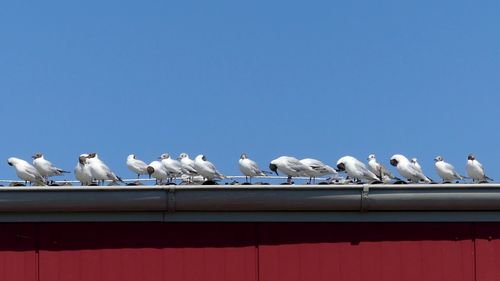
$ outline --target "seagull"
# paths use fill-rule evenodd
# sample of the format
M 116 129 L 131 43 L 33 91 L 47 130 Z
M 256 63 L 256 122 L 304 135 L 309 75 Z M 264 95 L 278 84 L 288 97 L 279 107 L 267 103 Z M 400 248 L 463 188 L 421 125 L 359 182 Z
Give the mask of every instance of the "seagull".
M 423 181 L 427 183 L 431 183 L 432 181 L 431 179 L 424 175 L 424 173 L 419 170 L 418 167 L 404 156 L 400 154 L 394 154 L 390 159 L 390 164 L 396 167 L 399 173 L 405 178 L 412 182 L 417 183 Z
M 309 158 L 305 158 L 305 159 L 300 160 L 301 163 L 309 167 L 311 169 L 307 171 L 306 170 L 305 175 L 310 177 L 309 183 L 314 182 L 316 177 L 321 177 L 330 174 L 332 174 L 334 179 L 338 177 L 338 173 L 335 169 L 319 160 Z
M 137 179 L 139 179 L 141 174 L 147 174 L 147 166 L 148 166 L 144 161 L 137 159 L 135 155 L 133 154 L 129 154 L 131 155 L 128 155 L 126 163 L 129 170 L 130 170 L 136 174 L 137 174 Z
M 417 159 L 418 158 L 412 158 L 410 161 L 413 166 L 417 169 L 417 171 L 423 174 L 423 172 L 422 168 Z
M 225 178 L 224 177 L 216 168 L 211 162 L 207 161 L 206 157 L 205 156 L 200 154 L 201 155 L 196 156 L 196 157 L 194 161 L 194 165 L 197 172 L 202 176 L 208 180 L 221 179 Z
M 45 159 L 43 154 L 41 153 L 37 153 L 32 156 L 33 160 L 33 165 L 38 171 L 46 180 L 47 181 L 49 177 L 62 175 L 64 173 L 71 173 L 69 172 L 64 170 L 56 167 L 49 161 Z
M 35 183 L 41 185 L 46 185 L 45 182 L 44 178 L 42 176 L 35 167 L 26 161 L 15 157 L 10 157 L 7 161 L 9 165 L 14 167 L 16 171 L 16 174 L 18 177 L 26 182 Z
M 345 171 L 350 178 L 361 180 L 366 180 L 370 182 L 376 181 L 380 181 L 379 177 L 369 170 L 364 163 L 355 158 L 351 156 L 344 156 L 337 161 L 337 168 L 341 171 Z
M 182 167 L 180 161 L 171 158 L 169 154 L 167 153 L 163 153 L 159 158 L 166 169 L 169 175 L 170 181 L 182 175 Z
M 239 164 L 240 171 L 244 174 L 246 178 L 246 182 L 249 182 L 249 178 L 251 184 L 251 178 L 255 176 L 266 176 L 266 173 L 261 170 L 258 166 L 256 162 L 248 158 L 247 154 L 244 153 L 240 155 Z
M 391 180 L 400 180 L 400 179 L 394 176 L 384 165 L 377 162 L 375 154 L 370 154 L 367 159 L 368 161 L 368 169 L 378 177 L 385 183 L 389 182 Z
M 305 172 L 311 172 L 312 169 L 308 166 L 302 163 L 296 158 L 288 156 L 282 156 L 275 159 L 270 162 L 269 166 L 270 170 L 274 172 L 279 176 L 277 171 L 279 170 L 288 176 L 287 183 L 290 184 L 292 183 L 292 177 L 307 176 Z
M 150 163 L 147 167 L 147 172 L 150 178 L 152 177 L 156 179 L 156 185 L 161 184 L 163 184 L 163 180 L 169 179 L 168 178 L 168 172 L 164 165 L 159 161 L 155 160 Z
M 463 180 L 464 177 L 457 173 L 453 165 L 450 164 L 444 161 L 444 159 L 442 156 L 438 156 L 434 159 L 435 163 L 436 173 L 443 179 L 443 183 L 447 183 L 448 182 L 450 183 L 456 180 Z
M 194 160 L 190 159 L 188 154 L 186 153 L 181 153 L 178 158 L 181 164 L 182 173 L 187 176 L 188 182 L 193 182 L 194 178 L 194 177 L 199 176 L 199 175 L 194 166 Z
M 479 182 L 479 183 L 483 182 L 487 182 L 488 180 L 492 181 L 494 180 L 486 176 L 482 165 L 476 158 L 474 154 L 469 154 L 466 166 L 466 169 L 468 177 L 472 178 L 474 183 L 475 182 Z
M 110 180 L 114 182 L 120 181 L 121 182 L 122 181 L 120 177 L 116 176 L 111 170 L 103 161 L 99 159 L 97 154 L 95 153 L 89 153 L 87 158 L 87 162 L 93 179 L 100 181 L 103 186 L 105 180 Z
M 75 175 L 76 179 L 80 182 L 82 186 L 87 186 L 92 184 L 93 183 L 92 176 L 87 160 L 88 154 L 81 154 L 79 157 L 78 162 L 75 168 Z

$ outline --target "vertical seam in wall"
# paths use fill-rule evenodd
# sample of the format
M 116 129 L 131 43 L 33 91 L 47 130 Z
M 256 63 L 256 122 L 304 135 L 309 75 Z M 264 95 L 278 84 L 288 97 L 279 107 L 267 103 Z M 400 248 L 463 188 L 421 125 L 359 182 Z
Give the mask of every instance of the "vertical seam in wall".
M 255 267 L 256 273 L 256 281 L 259 281 L 260 279 L 260 255 L 259 257 L 260 251 L 260 246 L 259 227 L 260 222 L 255 222 L 255 257 L 256 263 Z
M 476 281 L 477 279 L 477 258 L 476 239 L 477 233 L 476 226 L 477 228 L 477 223 L 473 222 L 472 225 L 472 234 L 473 252 L 473 280 Z
M 34 223 L 34 239 L 35 253 L 36 273 L 36 277 L 37 281 L 40 281 L 40 238 L 39 227 L 39 223 Z

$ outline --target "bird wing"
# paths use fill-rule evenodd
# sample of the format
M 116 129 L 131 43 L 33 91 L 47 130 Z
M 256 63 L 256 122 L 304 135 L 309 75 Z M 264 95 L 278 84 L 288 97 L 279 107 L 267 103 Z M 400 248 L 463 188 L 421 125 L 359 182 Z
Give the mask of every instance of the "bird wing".
M 180 163 L 182 164 L 181 167 L 189 173 L 194 174 L 198 174 L 197 170 L 194 167 L 194 162 L 190 163 Z
M 307 171 L 308 169 L 312 169 L 310 167 L 304 164 L 299 161 L 289 161 L 289 168 L 297 172 L 297 173 L 301 173 Z
M 251 170 L 256 174 L 261 174 L 263 173 L 258 166 L 258 165 L 255 161 L 248 159 L 249 160 L 248 162 Z
M 115 181 L 120 180 L 119 177 L 116 176 L 107 165 L 102 162 L 100 164 L 101 168 L 105 171 L 105 175 L 106 174 L 108 178 Z
M 30 165 L 26 165 L 25 168 L 25 172 L 34 178 L 42 182 L 44 182 L 44 180 L 40 173 L 38 171 L 35 167 Z
M 368 169 L 363 163 L 358 160 L 359 161 L 355 161 L 354 164 L 355 168 L 361 171 L 362 171 L 364 177 L 369 178 L 375 180 L 380 180 L 377 175 L 376 175 L 369 170 Z
M 455 172 L 455 170 L 454 166 L 448 163 L 444 163 L 443 167 L 448 170 Z
M 380 173 L 382 177 L 385 175 L 392 179 L 396 177 L 382 164 L 379 164 Z

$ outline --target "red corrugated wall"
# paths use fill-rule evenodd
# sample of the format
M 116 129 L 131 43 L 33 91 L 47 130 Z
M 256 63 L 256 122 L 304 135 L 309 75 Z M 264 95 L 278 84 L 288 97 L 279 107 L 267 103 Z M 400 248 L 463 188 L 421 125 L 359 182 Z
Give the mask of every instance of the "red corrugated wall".
M 90 280 L 214 280 L 310 281 L 319 280 L 427 280 L 478 280 L 483 281 L 500 280 L 500 223 L 17 223 L 7 224 L 0 224 L 0 280 L 41 280 L 45 281 Z

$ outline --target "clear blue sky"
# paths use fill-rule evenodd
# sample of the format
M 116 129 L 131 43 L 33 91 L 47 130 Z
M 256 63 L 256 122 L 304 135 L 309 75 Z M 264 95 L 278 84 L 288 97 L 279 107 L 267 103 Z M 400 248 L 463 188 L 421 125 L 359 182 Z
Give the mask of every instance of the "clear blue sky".
M 6 160 L 0 168 L 0 178 L 15 178 L 14 170 L 6 162 L 7 157 L 14 156 L 29 160 L 32 154 L 39 151 L 58 166 L 72 171 L 80 153 L 95 151 L 121 177 L 132 177 L 124 163 L 129 152 L 148 162 L 166 151 L 175 156 L 186 151 L 192 158 L 203 152 L 224 174 L 239 175 L 237 160 L 243 151 L 267 169 L 269 161 L 281 155 L 317 158 L 334 165 L 340 156 L 351 155 L 363 160 L 372 152 L 389 167 L 388 158 L 395 152 L 418 158 L 427 174 L 436 179 L 432 158 L 441 154 L 463 174 L 467 153 L 474 152 L 492 178 L 500 179 L 499 137 L 500 67 L 500 3 L 495 1 L 160 1 L 11 1 L 0 4 L 0 87 L 2 99 L 3 133 L 0 139 L 0 159 Z

